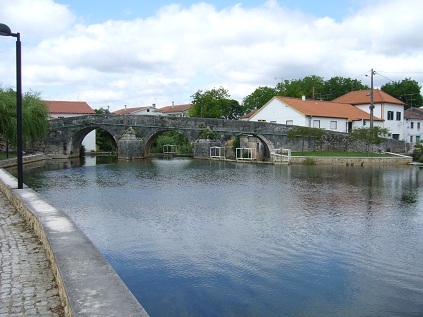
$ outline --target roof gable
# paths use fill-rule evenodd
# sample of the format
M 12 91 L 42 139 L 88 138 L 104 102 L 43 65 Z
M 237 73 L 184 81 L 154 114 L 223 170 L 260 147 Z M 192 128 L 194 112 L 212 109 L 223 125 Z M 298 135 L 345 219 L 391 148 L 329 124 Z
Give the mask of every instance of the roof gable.
M 423 109 L 421 108 L 408 108 L 410 109 L 406 109 L 404 113 L 404 118 L 407 119 L 412 119 L 423 120 Z
M 192 105 L 190 104 L 184 104 L 180 105 L 177 105 L 167 106 L 157 109 L 156 112 L 166 113 L 181 112 L 187 111 Z
M 140 107 L 126 108 L 117 110 L 112 112 L 114 114 L 133 114 L 140 111 L 148 109 L 155 108 L 154 106 L 143 106 L 145 107 Z
M 86 102 L 78 101 L 48 101 L 44 100 L 43 102 L 45 103 L 48 109 L 49 113 L 66 114 L 95 114 L 95 112 Z
M 354 105 L 370 104 L 370 89 L 365 90 L 352 91 L 331 101 L 333 102 L 346 103 Z M 405 103 L 400 100 L 395 98 L 379 89 L 373 89 L 373 103 L 380 103 L 384 104 L 387 103 L 392 104 L 405 105 Z
M 343 118 L 349 120 L 370 120 L 370 114 L 350 104 L 341 103 L 324 101 L 312 100 L 305 100 L 297 98 L 286 97 L 276 96 L 272 100 L 276 99 L 295 110 L 299 112 L 305 116 L 318 117 L 339 118 Z M 374 120 L 380 120 L 380 119 L 374 116 Z

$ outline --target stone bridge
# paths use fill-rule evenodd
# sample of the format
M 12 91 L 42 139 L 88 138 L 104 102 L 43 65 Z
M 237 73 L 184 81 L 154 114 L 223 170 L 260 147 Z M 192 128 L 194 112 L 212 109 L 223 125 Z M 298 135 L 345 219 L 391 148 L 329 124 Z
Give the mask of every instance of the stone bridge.
M 54 156 L 75 157 L 79 156 L 82 142 L 87 134 L 96 129 L 102 129 L 108 132 L 117 144 L 119 158 L 128 159 L 144 158 L 150 156 L 150 149 L 157 137 L 165 131 L 177 131 L 186 137 L 194 147 L 194 157 L 209 157 L 210 146 L 226 147 L 229 141 L 242 136 L 244 141 L 243 147 L 255 147 L 262 160 L 268 160 L 275 149 L 284 148 L 290 148 L 295 151 L 301 150 L 303 141 L 288 141 L 286 135 L 291 126 L 273 123 L 205 118 L 153 116 L 102 114 L 104 115 L 90 115 L 57 119 L 50 120 L 50 129 L 45 139 L 33 144 L 33 149 Z M 314 140 L 305 140 L 305 150 L 319 149 L 324 150 L 351 151 L 356 150 L 347 134 L 326 131 L 323 139 L 315 143 Z M 203 140 L 199 139 L 200 132 L 205 130 L 209 129 L 217 134 L 217 140 Z M 388 147 L 393 145 L 384 145 Z

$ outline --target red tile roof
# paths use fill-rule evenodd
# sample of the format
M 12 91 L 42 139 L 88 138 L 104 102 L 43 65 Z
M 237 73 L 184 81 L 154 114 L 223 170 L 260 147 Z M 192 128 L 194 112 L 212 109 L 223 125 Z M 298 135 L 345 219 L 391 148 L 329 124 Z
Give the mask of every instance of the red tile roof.
M 341 118 L 345 118 L 349 120 L 370 120 L 370 114 L 350 104 L 330 101 L 308 100 L 303 100 L 298 98 L 294 98 L 277 96 L 276 98 L 281 101 L 295 109 L 301 113 L 306 116 L 318 117 Z M 374 120 L 381 120 L 380 118 L 374 117 Z
M 333 102 L 346 103 L 354 105 L 370 104 L 370 89 L 365 90 L 353 91 L 348 93 L 331 101 Z M 405 103 L 378 89 L 373 89 L 373 103 L 388 103 L 392 104 L 405 105 Z
M 143 106 L 145 107 L 140 107 L 126 108 L 117 110 L 112 112 L 114 114 L 130 114 L 135 113 L 142 110 L 146 109 L 153 108 L 153 106 Z
M 86 102 L 78 101 L 42 101 L 47 105 L 49 113 L 66 114 L 95 114 L 95 112 Z
M 188 110 L 192 105 L 193 104 L 183 104 L 179 105 L 167 106 L 157 109 L 156 112 L 166 113 L 179 112 L 183 112 Z

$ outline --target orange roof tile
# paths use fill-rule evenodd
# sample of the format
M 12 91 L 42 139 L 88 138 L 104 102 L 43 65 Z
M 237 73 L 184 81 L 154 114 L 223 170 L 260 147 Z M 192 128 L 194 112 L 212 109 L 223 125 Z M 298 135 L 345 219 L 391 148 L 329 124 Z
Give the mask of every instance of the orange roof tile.
M 348 93 L 331 101 L 333 102 L 346 103 L 354 105 L 370 104 L 370 89 L 365 90 L 352 91 Z M 378 89 L 373 89 L 373 103 L 388 103 L 392 104 L 405 105 L 405 103 Z
M 95 112 L 86 102 L 78 101 L 44 101 L 46 100 L 42 101 L 46 104 L 48 109 L 49 113 L 72 114 L 95 114 Z
M 143 106 L 145 107 L 140 107 L 126 108 L 117 110 L 112 112 L 114 114 L 130 114 L 146 109 L 152 108 L 154 106 Z
M 183 104 L 179 105 L 167 106 L 157 109 L 156 112 L 166 113 L 177 112 L 183 112 L 189 109 L 192 105 L 190 104 Z
M 350 104 L 334 102 L 314 100 L 303 100 L 298 98 L 284 97 L 278 96 L 274 98 L 276 98 L 282 102 L 290 106 L 306 116 L 319 117 L 340 118 L 344 118 L 350 120 L 370 120 L 370 114 Z M 380 118 L 374 117 L 374 120 L 381 120 Z

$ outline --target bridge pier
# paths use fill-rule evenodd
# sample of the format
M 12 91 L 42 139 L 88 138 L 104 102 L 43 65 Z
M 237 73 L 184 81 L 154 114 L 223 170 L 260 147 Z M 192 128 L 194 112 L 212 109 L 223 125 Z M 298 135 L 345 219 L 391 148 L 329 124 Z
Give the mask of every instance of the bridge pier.
M 144 158 L 145 148 L 144 143 L 142 138 L 138 137 L 134 129 L 131 126 L 121 137 L 117 142 L 118 150 L 118 159 L 124 159 L 128 160 Z

